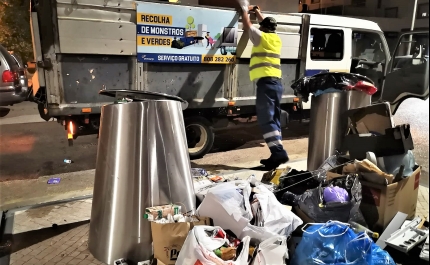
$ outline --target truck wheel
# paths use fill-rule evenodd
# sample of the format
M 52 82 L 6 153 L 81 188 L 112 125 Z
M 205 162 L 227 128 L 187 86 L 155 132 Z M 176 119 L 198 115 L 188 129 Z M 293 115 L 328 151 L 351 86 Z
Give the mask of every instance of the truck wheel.
M 223 55 L 227 55 L 227 52 L 225 47 L 223 46 L 221 46 L 220 49 L 221 54 Z
M 194 117 L 190 118 L 185 118 L 185 127 L 188 147 L 190 159 L 197 159 L 202 157 L 208 153 L 212 149 L 214 141 L 214 134 L 213 129 L 210 122 L 206 119 L 202 117 Z

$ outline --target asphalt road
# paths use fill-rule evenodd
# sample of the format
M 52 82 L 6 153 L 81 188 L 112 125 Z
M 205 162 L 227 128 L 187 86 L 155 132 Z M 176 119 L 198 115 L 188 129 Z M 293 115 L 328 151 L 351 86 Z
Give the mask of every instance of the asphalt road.
M 29 110 L 35 112 L 34 106 L 24 102 L 25 105 L 17 106 L 6 116 L 0 119 L 0 182 L 12 180 L 33 179 L 44 176 L 86 170 L 95 169 L 98 139 L 95 135 L 78 137 L 71 148 L 68 145 L 66 132 L 61 125 L 54 121 L 46 122 L 41 122 L 32 114 L 28 117 Z M 251 148 L 261 145 L 263 141 L 258 126 L 245 127 L 235 126 L 230 130 L 223 130 L 217 133 L 212 153 Z M 284 133 L 284 139 L 294 139 L 306 137 L 308 133 L 307 126 L 295 126 L 288 133 Z M 218 164 L 218 160 L 205 157 L 204 161 L 198 161 L 208 165 Z M 16 120 L 25 120 L 30 121 L 25 123 L 15 123 Z M 71 164 L 64 163 L 64 159 L 73 160 Z
M 0 181 L 27 179 L 33 179 L 42 176 L 86 170 L 95 168 L 97 148 L 97 140 L 96 136 L 79 137 L 74 143 L 74 147 L 69 147 L 66 138 L 66 130 L 56 122 L 42 122 L 37 116 L 37 111 L 35 105 L 31 103 L 23 103 L 12 107 L 7 116 L 0 118 Z M 406 123 L 411 124 L 415 147 L 416 162 L 423 166 L 423 172 L 420 183 L 428 187 L 429 119 L 429 102 L 410 99 L 405 101 L 394 118 L 397 124 Z M 257 144 L 261 143 L 261 135 L 259 130 L 256 126 L 248 128 L 237 128 L 230 130 L 225 130 L 217 133 L 213 152 L 222 152 L 252 147 L 249 142 Z M 307 125 L 292 124 L 290 129 L 284 132 L 284 138 L 290 139 L 307 137 Z M 73 160 L 72 164 L 64 163 L 64 159 Z
M 429 188 L 429 100 L 424 101 L 417 99 L 408 99 L 404 101 L 395 115 L 394 120 L 396 124 L 403 124 L 407 123 L 411 125 L 412 134 L 414 143 L 414 153 L 416 162 L 422 166 L 421 184 Z

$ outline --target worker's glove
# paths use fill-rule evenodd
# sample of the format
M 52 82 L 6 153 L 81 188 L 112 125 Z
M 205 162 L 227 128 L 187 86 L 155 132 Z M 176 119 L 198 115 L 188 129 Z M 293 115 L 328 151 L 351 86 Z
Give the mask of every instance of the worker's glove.
M 238 2 L 238 3 L 243 11 L 249 11 L 249 4 L 248 0 L 237 0 Z
M 255 11 L 260 11 L 260 9 L 258 5 L 253 5 L 249 6 L 250 11 L 257 12 Z

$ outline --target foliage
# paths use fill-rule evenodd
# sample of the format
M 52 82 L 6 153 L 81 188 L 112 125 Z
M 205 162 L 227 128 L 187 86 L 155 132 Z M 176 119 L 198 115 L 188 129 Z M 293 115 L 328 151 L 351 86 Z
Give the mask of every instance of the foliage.
M 190 17 L 187 17 L 187 23 L 189 23 L 185 26 L 187 30 L 195 29 L 194 18 L 192 16 L 188 16 Z
M 188 16 L 190 17 L 187 17 L 187 23 L 189 24 L 193 24 L 194 22 L 194 18 L 192 16 Z
M 0 42 L 5 48 L 18 54 L 22 58 L 24 63 L 28 61 L 34 61 L 33 56 L 32 41 L 30 27 L 30 14 L 29 10 L 30 4 L 30 0 L 0 0 Z

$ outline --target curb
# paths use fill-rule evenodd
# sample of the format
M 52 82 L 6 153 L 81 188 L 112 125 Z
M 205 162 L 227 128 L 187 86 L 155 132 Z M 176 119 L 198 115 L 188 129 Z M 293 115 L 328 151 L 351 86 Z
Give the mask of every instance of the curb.
M 39 205 L 54 204 L 60 202 L 71 200 L 72 202 L 76 198 L 82 198 L 91 196 L 92 198 L 93 188 L 89 189 L 78 191 L 71 192 L 59 195 L 43 197 L 35 198 L 37 199 L 32 199 L 17 201 L 0 206 L 0 211 L 6 211 L 18 209 L 31 208 L 38 207 Z

